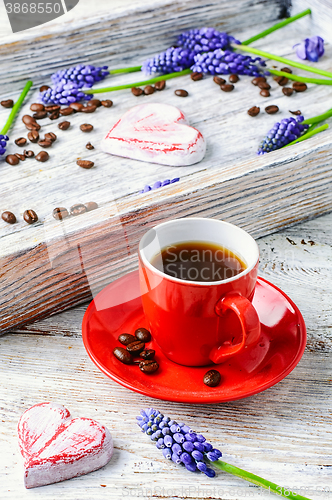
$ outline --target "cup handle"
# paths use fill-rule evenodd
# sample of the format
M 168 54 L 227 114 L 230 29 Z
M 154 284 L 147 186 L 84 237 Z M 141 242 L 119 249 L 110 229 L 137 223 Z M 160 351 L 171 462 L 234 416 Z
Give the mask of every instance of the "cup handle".
M 209 356 L 212 361 L 217 364 L 225 360 L 226 358 L 238 353 L 246 346 L 257 342 L 260 336 L 261 329 L 258 314 L 250 301 L 239 293 L 231 292 L 219 299 L 215 307 L 215 311 L 218 316 L 222 316 L 228 309 L 234 312 L 240 321 L 242 332 L 242 338 L 241 342 L 235 345 L 229 345 L 223 344 L 212 349 Z

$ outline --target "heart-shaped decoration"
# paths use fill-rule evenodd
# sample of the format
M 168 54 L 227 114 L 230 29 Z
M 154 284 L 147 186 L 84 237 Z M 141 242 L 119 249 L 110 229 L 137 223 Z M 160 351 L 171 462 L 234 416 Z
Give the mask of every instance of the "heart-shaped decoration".
M 61 405 L 48 402 L 35 405 L 24 412 L 19 421 L 18 428 L 19 445 L 24 461 L 25 472 L 24 477 L 25 488 L 31 488 L 66 480 L 98 469 L 108 463 L 113 453 L 113 442 L 110 432 L 103 426 L 94 420 L 87 418 L 72 418 L 69 411 Z
M 187 166 L 198 162 L 204 157 L 206 146 L 203 135 L 196 129 L 189 126 L 183 113 L 176 107 L 160 103 L 151 103 L 136 106 L 125 113 L 122 117 L 110 130 L 102 142 L 103 151 L 115 155 L 150 162 L 174 166 Z

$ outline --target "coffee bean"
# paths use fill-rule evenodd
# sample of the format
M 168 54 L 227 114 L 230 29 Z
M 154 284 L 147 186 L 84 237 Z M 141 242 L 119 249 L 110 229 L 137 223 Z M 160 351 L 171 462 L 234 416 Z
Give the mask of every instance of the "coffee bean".
M 304 92 L 307 88 L 307 87 L 306 83 L 302 82 L 300 82 L 294 81 L 292 85 L 293 89 L 297 92 Z
M 203 380 L 204 384 L 210 387 L 214 387 L 218 386 L 221 380 L 221 376 L 219 372 L 216 370 L 208 370 L 210 371 L 206 372 L 203 378 Z
M 274 114 L 278 112 L 279 110 L 278 106 L 274 105 L 270 105 L 265 108 L 265 112 L 268 114 Z
M 84 204 L 86 208 L 86 209 L 88 212 L 94 210 L 98 208 L 98 204 L 95 202 L 88 202 Z
M 59 110 L 56 110 L 52 112 L 49 115 L 49 119 L 51 120 L 55 120 L 59 118 L 60 114 Z
M 135 341 L 129 344 L 127 344 L 127 351 L 134 355 L 138 355 L 140 353 L 145 349 L 145 343 L 138 340 L 135 340 Z
M 112 101 L 108 99 L 109 100 L 102 100 L 101 103 L 102 106 L 108 108 L 112 107 L 113 103 Z
M 30 158 L 34 157 L 34 152 L 31 150 L 24 150 L 23 154 L 24 154 L 26 158 Z
M 36 122 L 35 121 L 35 119 L 30 115 L 24 115 L 22 118 L 23 123 L 26 125 L 32 123 Z
M 259 83 L 262 82 L 266 82 L 266 77 L 262 76 L 258 76 L 260 77 L 255 77 L 251 82 L 253 85 L 258 86 Z
M 203 73 L 201 72 L 194 72 L 192 73 L 191 74 L 191 79 L 194 81 L 198 81 L 202 79 L 203 79 Z
M 27 134 L 27 136 L 30 142 L 35 143 L 37 143 L 39 139 L 39 133 L 37 131 L 33 130 Z
M 148 329 L 143 328 L 139 328 L 135 330 L 135 335 L 138 340 L 145 342 L 149 342 L 151 339 L 151 334 Z
M 59 105 L 53 104 L 51 105 L 46 105 L 45 108 L 46 111 L 51 113 L 55 111 L 60 111 L 61 106 Z
M 38 221 L 38 217 L 35 211 L 31 209 L 27 210 L 23 213 L 23 218 L 28 224 L 32 224 Z
M 254 106 L 247 111 L 248 115 L 254 117 L 258 115 L 260 111 L 260 108 L 256 106 Z
M 19 138 L 14 141 L 16 145 L 22 147 L 27 143 L 27 139 L 23 137 L 21 137 Z
M 45 111 L 39 111 L 41 112 L 37 112 L 33 114 L 33 118 L 38 119 L 42 119 L 47 117 L 47 112 Z
M 49 89 L 50 87 L 46 85 L 44 85 L 40 87 L 39 90 L 41 92 L 43 92 Z
M 300 110 L 292 111 L 289 110 L 290 113 L 296 115 L 301 115 L 302 113 Z
M 38 112 L 43 111 L 45 110 L 45 106 L 43 104 L 39 103 L 33 103 L 32 105 L 31 103 L 30 109 L 31 111 Z
M 68 121 L 63 121 L 58 124 L 58 128 L 61 130 L 67 130 L 70 126 L 70 122 Z
M 80 130 L 83 132 L 87 133 L 92 131 L 94 127 L 93 126 L 93 125 L 85 123 L 80 126 Z
M 10 154 L 6 156 L 5 160 L 8 164 L 13 165 L 17 165 L 19 163 L 19 159 L 16 155 Z
M 49 159 L 49 155 L 46 151 L 42 151 L 38 153 L 35 158 L 36 158 L 36 160 L 41 162 L 45 162 Z
M 216 84 L 220 86 L 221 85 L 227 83 L 225 82 L 227 81 L 222 78 L 218 76 L 214 76 L 213 80 Z
M 52 142 L 56 141 L 57 137 L 53 132 L 50 132 L 45 134 L 45 139 L 48 140 Z
M 178 89 L 174 91 L 175 95 L 182 97 L 187 97 L 189 95 L 187 91 L 183 89 Z
M 94 149 L 94 146 L 89 142 L 88 142 L 85 147 L 86 147 L 86 149 L 90 150 Z
M 81 110 L 81 112 L 86 113 L 92 113 L 96 111 L 97 107 L 98 106 L 91 105 L 89 106 L 83 107 Z
M 116 358 L 123 363 L 128 365 L 133 363 L 133 360 L 131 354 L 125 349 L 121 347 L 116 347 L 115 349 L 114 347 L 113 353 Z
M 134 96 L 139 96 L 143 94 L 143 89 L 142 89 L 138 87 L 134 87 L 130 89 L 132 90 L 131 91 Z
M 30 122 L 32 123 L 25 124 L 26 128 L 30 131 L 34 130 L 39 131 L 41 127 L 37 122 Z
M 118 338 L 118 341 L 124 345 L 127 345 L 136 341 L 137 340 L 134 336 L 130 334 L 124 333 L 125 334 L 120 334 Z
M 59 111 L 61 116 L 66 116 L 70 115 L 74 113 L 74 109 L 68 106 L 68 107 L 60 109 L 60 111 Z
M 148 85 L 144 87 L 144 94 L 146 95 L 150 95 L 154 93 L 155 92 L 155 88 L 151 85 Z
M 146 360 L 148 359 L 149 360 L 154 358 L 155 354 L 155 350 L 151 349 L 146 349 L 148 350 L 144 350 L 140 353 L 140 357 L 141 357 Z
M 222 91 L 227 92 L 232 92 L 230 91 L 234 90 L 234 85 L 230 84 L 222 84 L 220 87 Z
M 86 160 L 77 160 L 77 165 L 83 168 L 88 169 L 92 168 L 94 166 L 94 162 Z
M 162 80 L 155 83 L 155 88 L 157 91 L 161 91 L 165 89 L 166 85 L 166 81 L 164 80 Z
M 75 103 L 72 103 L 68 106 L 70 107 L 75 110 L 75 111 L 80 112 L 84 106 L 82 105 L 84 104 L 77 102 L 73 102 Z
M 44 148 L 48 148 L 52 146 L 52 141 L 46 139 L 38 141 L 38 145 L 39 145 Z
M 265 89 L 263 89 L 260 91 L 260 95 L 264 97 L 269 97 L 270 95 L 270 94 L 269 90 Z
M 71 208 L 70 206 L 70 214 L 74 216 L 76 216 L 85 213 L 87 210 L 85 206 L 81 203 L 76 203 L 78 204 L 74 204 Z
M 158 370 L 159 366 L 157 362 L 153 360 L 144 360 L 139 363 L 139 367 L 142 372 L 148 374 L 153 373 Z
M 18 160 L 25 161 L 26 158 L 24 154 L 15 153 L 15 157 L 16 156 L 20 159 Z
M 288 78 L 281 76 L 277 76 L 279 77 L 274 77 L 274 79 L 280 86 L 284 86 L 288 84 L 289 80 Z
M 53 217 L 57 220 L 61 220 L 69 216 L 69 214 L 68 210 L 64 207 L 58 207 L 54 209 L 52 213 Z
M 292 70 L 288 67 L 284 67 L 283 69 L 282 67 L 280 71 L 285 72 L 292 74 Z
M 239 76 L 236 74 L 231 74 L 229 77 L 229 82 L 232 83 L 237 83 L 239 80 Z
M 90 106 L 100 107 L 101 105 L 101 101 L 98 99 L 91 99 L 91 100 L 87 102 L 87 106 L 89 107 Z
M 262 81 L 257 83 L 259 84 L 257 85 L 260 89 L 264 89 L 269 90 L 271 89 L 271 86 L 266 82 Z
M 12 108 L 14 104 L 14 101 L 12 99 L 9 99 L 1 101 L 1 103 L 0 103 L 3 107 L 8 108 Z
M 4 211 L 1 216 L 1 217 L 6 223 L 13 224 L 17 222 L 16 217 L 12 212 L 8 211 Z
M 282 90 L 283 94 L 287 96 L 291 96 L 293 93 L 294 91 L 295 90 L 289 87 L 283 87 Z

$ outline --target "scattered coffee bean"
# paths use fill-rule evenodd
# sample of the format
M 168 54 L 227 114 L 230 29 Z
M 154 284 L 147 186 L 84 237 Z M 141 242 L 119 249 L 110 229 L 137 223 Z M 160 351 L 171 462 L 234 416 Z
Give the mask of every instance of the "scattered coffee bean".
M 166 85 L 166 81 L 164 80 L 162 80 L 155 83 L 155 88 L 157 91 L 161 91 L 165 89 Z
M 58 207 L 54 209 L 52 213 L 53 217 L 57 220 L 61 220 L 69 216 L 69 214 L 68 210 L 64 207 Z
M 108 99 L 109 100 L 102 100 L 101 103 L 102 106 L 108 108 L 112 107 L 113 103 L 112 101 Z
M 42 151 L 38 153 L 35 158 L 36 158 L 36 160 L 41 162 L 45 162 L 49 159 L 49 155 L 46 151 Z
M 295 81 L 292 85 L 293 89 L 297 92 L 302 92 L 306 90 L 307 88 L 307 87 L 306 83 L 302 82 L 300 82 Z
M 150 95 L 154 93 L 155 92 L 155 88 L 151 85 L 148 85 L 144 87 L 144 94 L 146 95 Z
M 75 111 L 80 112 L 84 106 L 82 105 L 84 104 L 77 102 L 73 102 L 75 103 L 72 103 L 68 106 L 70 107 L 75 110 Z
M 283 87 L 282 90 L 283 94 L 287 96 L 291 96 L 293 93 L 294 91 L 295 90 L 289 87 Z
M 261 81 L 260 83 L 259 81 L 257 86 L 261 89 L 263 89 L 270 90 L 271 88 L 270 84 L 266 83 L 268 82 Z
M 80 203 L 76 203 L 78 204 L 74 204 L 71 208 L 70 206 L 70 214 L 74 216 L 76 216 L 85 213 L 87 210 L 84 204 Z
M 140 328 L 135 331 L 135 335 L 137 339 L 143 342 L 149 342 L 151 339 L 151 334 L 147 329 L 143 328 Z
M 5 160 L 8 164 L 13 165 L 17 165 L 19 163 L 19 159 L 16 155 L 10 154 L 6 156 Z
M 25 161 L 26 158 L 24 154 L 15 153 L 15 157 L 16 155 L 18 159 L 19 157 L 19 160 L 24 161 Z
M 137 341 L 136 337 L 133 336 L 133 335 L 126 333 L 122 334 L 120 334 L 118 338 L 118 341 L 124 345 L 127 345 L 136 341 Z
M 140 353 L 140 357 L 141 357 L 146 360 L 147 359 L 153 359 L 155 355 L 155 350 L 151 349 L 146 349 L 148 350 L 144 350 Z
M 283 69 L 282 67 L 280 71 L 285 72 L 292 74 L 292 70 L 288 67 L 284 67 Z
M 14 104 L 14 101 L 12 99 L 9 99 L 1 101 L 1 103 L 0 103 L 3 107 L 8 108 L 12 108 Z
M 50 87 L 46 85 L 44 85 L 40 87 L 39 90 L 41 92 L 43 92 L 49 89 Z
M 270 95 L 270 94 L 269 90 L 265 89 L 263 89 L 260 91 L 260 95 L 264 97 L 269 97 Z
M 68 121 L 63 121 L 58 124 L 58 128 L 61 130 L 67 130 L 70 126 L 70 122 Z
M 26 158 L 30 158 L 34 157 L 34 152 L 31 150 L 24 150 L 23 153 L 24 154 Z
M 153 373 L 158 370 L 159 366 L 157 362 L 153 360 L 144 360 L 139 363 L 139 367 L 142 372 L 148 374 Z
M 274 105 L 270 105 L 265 108 L 265 112 L 268 114 L 274 114 L 278 112 L 279 110 L 278 106 Z
M 26 128 L 31 131 L 34 130 L 39 131 L 41 127 L 37 122 L 30 122 L 32 123 L 25 124 Z
M 260 112 L 260 108 L 256 106 L 254 106 L 247 111 L 248 115 L 254 117 L 258 115 Z
M 40 140 L 38 141 L 38 145 L 39 145 L 44 148 L 48 148 L 52 146 L 52 141 L 45 139 L 44 140 Z
M 58 119 L 60 115 L 60 111 L 58 110 L 56 110 L 54 111 L 49 114 L 49 118 L 50 120 L 54 120 Z
M 92 168 L 94 166 L 94 162 L 86 160 L 77 160 L 77 165 L 83 168 L 88 169 Z
M 46 111 L 51 113 L 55 111 L 60 111 L 60 105 L 53 104 L 51 105 L 46 105 L 45 108 Z
M 113 351 L 114 356 L 120 361 L 125 364 L 132 364 L 133 362 L 133 360 L 131 354 L 125 349 L 121 347 L 115 347 Z
M 59 111 L 61 116 L 66 116 L 70 115 L 74 113 L 74 109 L 68 106 L 68 107 L 60 109 L 60 111 Z
M 226 92 L 230 92 L 234 90 L 234 85 L 230 84 L 222 84 L 220 87 L 222 91 Z
M 86 149 L 90 150 L 94 149 L 94 146 L 89 142 L 88 142 L 85 147 L 86 147 Z
M 83 132 L 87 133 L 92 131 L 94 127 L 93 126 L 93 125 L 85 123 L 80 126 L 80 130 Z
M 35 143 L 37 143 L 39 139 L 39 133 L 37 131 L 33 130 L 27 134 L 27 136 L 30 142 Z
M 98 208 L 98 204 L 95 202 L 88 202 L 84 204 L 86 208 L 87 212 L 94 210 Z
M 27 143 L 27 139 L 23 137 L 21 137 L 19 138 L 14 141 L 16 145 L 22 147 Z
M 34 123 L 35 121 L 35 119 L 30 115 L 24 115 L 22 118 L 23 123 L 26 125 L 30 123 Z
M 292 111 L 289 110 L 290 113 L 296 115 L 301 115 L 302 113 L 300 110 Z
M 213 80 L 216 84 L 220 86 L 221 85 L 227 83 L 225 82 L 227 81 L 222 78 L 218 76 L 214 76 Z
M 266 77 L 262 76 L 257 77 L 253 78 L 253 80 L 251 80 L 251 83 L 256 86 L 261 82 L 266 82 Z
M 39 103 L 33 103 L 32 105 L 31 103 L 30 109 L 31 111 L 38 112 L 43 111 L 45 110 L 45 106 L 43 104 Z
M 38 221 L 38 217 L 35 211 L 31 209 L 27 210 L 23 213 L 23 218 L 28 224 L 32 224 Z
M 92 105 L 88 106 L 87 104 L 87 106 L 82 108 L 81 111 L 81 112 L 86 113 L 92 113 L 96 111 L 97 107 L 97 106 Z
M 174 91 L 175 95 L 182 97 L 187 97 L 189 95 L 187 91 L 183 89 L 178 89 Z
M 37 112 L 33 114 L 33 118 L 37 120 L 39 119 L 43 119 L 47 117 L 47 112 L 45 111 L 41 111 Z
M 131 353 L 133 355 L 137 355 L 142 352 L 145 348 L 145 343 L 138 340 L 135 341 L 129 344 L 127 344 L 127 351 Z
M 13 224 L 17 222 L 16 217 L 12 212 L 8 211 L 4 211 L 1 216 L 1 217 L 6 223 Z
M 52 142 L 56 141 L 57 137 L 53 132 L 50 132 L 45 134 L 45 139 L 48 140 Z
M 219 372 L 216 370 L 209 370 L 204 376 L 203 380 L 204 384 L 210 387 L 214 387 L 218 386 L 221 380 L 221 376 Z
M 230 74 L 229 78 L 229 82 L 232 83 L 237 83 L 239 80 L 239 76 L 236 74 Z
M 279 77 L 274 77 L 274 79 L 280 86 L 284 86 L 288 84 L 289 80 L 288 78 L 281 76 L 277 76 Z
M 130 89 L 132 90 L 131 91 L 134 96 L 139 96 L 143 94 L 143 89 L 142 89 L 138 87 L 134 87 Z
M 87 105 L 88 107 L 91 106 L 100 107 L 101 105 L 101 101 L 98 99 L 90 99 L 92 100 L 88 101 Z
M 198 81 L 202 79 L 203 79 L 203 73 L 201 72 L 194 72 L 192 73 L 191 74 L 191 79 L 194 81 Z

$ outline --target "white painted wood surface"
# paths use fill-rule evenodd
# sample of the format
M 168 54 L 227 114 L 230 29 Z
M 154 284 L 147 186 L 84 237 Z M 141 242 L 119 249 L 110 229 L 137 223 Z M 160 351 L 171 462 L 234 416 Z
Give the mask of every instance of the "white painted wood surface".
M 81 322 L 87 304 L 30 325 L 0 338 L 0 416 L 1 420 L 0 499 L 30 499 L 55 500 L 61 496 L 67 500 L 138 498 L 196 499 L 212 498 L 229 500 L 277 498 L 225 473 L 217 472 L 217 477 L 212 479 L 190 473 L 164 459 L 162 455 L 136 425 L 135 418 L 141 408 L 153 406 L 179 420 L 184 421 L 207 436 L 223 453 L 224 460 L 282 485 L 296 489 L 305 496 L 314 500 L 330 500 L 332 496 L 331 371 L 332 347 L 331 318 L 332 284 L 332 213 L 258 240 L 261 254 L 260 275 L 284 290 L 302 311 L 308 330 L 308 342 L 303 358 L 291 374 L 277 385 L 253 397 L 225 404 L 209 405 L 178 404 L 154 400 L 127 390 L 106 377 L 94 366 L 84 349 L 81 338 Z M 29 491 L 24 490 L 22 463 L 17 442 L 16 426 L 21 414 L 30 406 L 41 401 L 53 401 L 68 407 L 75 416 L 94 418 L 109 428 L 114 438 L 115 452 L 109 464 L 100 470 L 79 478 Z

